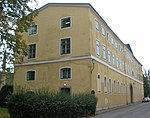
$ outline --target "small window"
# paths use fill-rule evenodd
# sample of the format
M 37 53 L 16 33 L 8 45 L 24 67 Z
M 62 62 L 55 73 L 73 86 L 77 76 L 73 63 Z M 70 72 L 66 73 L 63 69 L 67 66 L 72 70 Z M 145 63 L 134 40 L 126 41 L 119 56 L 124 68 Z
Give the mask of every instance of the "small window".
M 104 92 L 107 93 L 107 79 L 108 78 L 104 77 Z
M 100 41 L 98 40 L 96 40 L 96 55 L 99 56 L 100 56 Z
M 28 71 L 27 74 L 27 81 L 30 81 L 35 80 L 35 71 Z
M 30 27 L 29 30 L 29 35 L 32 35 L 37 34 L 37 25 L 34 25 Z
M 98 20 L 95 19 L 95 27 L 98 32 L 99 30 L 99 24 Z
M 111 38 L 112 44 L 113 46 L 115 43 L 115 42 L 113 38 Z
M 116 81 L 114 79 L 114 94 L 116 94 Z
M 110 42 L 111 41 L 109 33 L 107 31 L 107 40 Z
M 97 91 L 100 92 L 101 92 L 101 81 L 99 73 L 97 76 Z
M 110 51 L 108 49 L 108 62 L 110 63 L 111 62 L 110 57 L 111 59 L 110 55 Z
M 61 50 L 60 51 L 61 55 L 68 54 L 72 53 L 71 52 L 71 43 L 70 38 L 64 38 L 66 39 L 61 39 L 61 49 L 60 47 Z
M 60 92 L 66 94 L 70 94 L 70 88 L 62 88 L 61 87 Z
M 112 93 L 112 86 L 111 79 L 109 79 L 109 93 Z
M 71 17 L 66 17 L 68 18 L 62 18 L 61 21 L 61 29 L 71 27 Z
M 102 50 L 103 48 L 103 58 L 106 59 L 106 48 L 103 44 Z
M 105 36 L 105 30 L 103 26 L 102 29 L 102 35 Z
M 30 45 L 29 46 L 28 55 L 28 59 L 35 58 L 36 56 L 36 44 L 32 44 Z
M 119 65 L 119 63 L 118 65 L 119 61 L 118 57 L 116 57 L 116 66 L 118 69 Z
M 60 79 L 71 79 L 71 68 L 62 68 L 60 71 Z
M 118 80 L 118 93 L 120 93 L 120 84 Z
M 112 54 L 112 64 L 115 65 L 115 56 L 116 55 Z

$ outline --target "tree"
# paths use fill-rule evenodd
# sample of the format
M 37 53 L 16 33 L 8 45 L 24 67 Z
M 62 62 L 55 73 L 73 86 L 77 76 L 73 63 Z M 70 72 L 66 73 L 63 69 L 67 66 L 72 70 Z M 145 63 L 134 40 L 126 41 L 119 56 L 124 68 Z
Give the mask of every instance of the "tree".
M 27 54 L 27 47 L 24 40 L 22 38 L 22 33 L 27 31 L 29 27 L 33 22 L 34 17 L 35 19 L 36 13 L 34 12 L 32 12 L 36 9 L 30 6 L 31 3 L 36 3 L 36 0 L 0 0 L 0 50 L 1 60 L 7 64 L 11 65 L 14 64 L 14 60 L 15 56 L 20 55 L 22 55 L 23 56 Z M 2 71 L 2 67 L 5 70 L 9 70 L 10 68 L 10 65 L 9 67 L 9 68 L 4 68 L 3 67 L 4 64 L 1 64 L 1 69 Z M 6 60 L 3 59 L 6 54 Z
M 0 63 L 0 71 L 2 71 L 2 76 L 0 79 L 0 89 L 4 84 L 5 86 L 5 81 L 6 77 L 5 73 L 10 71 L 10 69 L 12 69 L 14 64 L 15 58 L 19 57 L 20 59 L 18 60 L 22 60 L 25 55 L 27 55 L 27 47 L 24 40 L 22 38 L 22 33 L 27 31 L 30 25 L 32 24 L 35 17 L 37 15 L 36 12 L 33 12 L 35 9 L 29 5 L 31 5 L 31 3 L 36 3 L 36 0 L 0 0 L 0 58 L 2 63 Z M 7 66 L 8 65 L 10 66 Z
M 144 95 L 145 97 L 150 96 L 150 78 L 149 80 L 150 76 L 150 71 L 149 69 L 147 73 L 146 70 L 144 76 L 143 74 L 144 87 Z

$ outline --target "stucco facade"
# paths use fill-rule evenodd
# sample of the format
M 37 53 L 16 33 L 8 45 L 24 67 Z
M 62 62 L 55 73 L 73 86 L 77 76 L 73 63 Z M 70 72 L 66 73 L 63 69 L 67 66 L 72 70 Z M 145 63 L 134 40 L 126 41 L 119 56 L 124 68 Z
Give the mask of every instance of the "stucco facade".
M 24 61 L 21 63 L 15 63 L 15 74 L 14 85 L 19 86 L 32 90 L 42 88 L 46 88 L 53 91 L 58 91 L 67 90 L 70 94 L 75 93 L 90 92 L 93 90 L 98 99 L 97 107 L 103 108 L 104 107 L 119 105 L 140 101 L 143 96 L 143 87 L 142 70 L 142 66 L 140 62 L 136 59 L 133 53 L 129 44 L 124 44 L 95 10 L 90 4 L 86 4 L 76 3 L 77 4 L 68 3 L 56 4 L 52 3 L 46 5 L 39 9 L 39 14 L 35 19 L 35 23 L 36 27 L 28 33 L 24 33 L 23 38 L 26 42 L 29 47 L 30 56 L 24 57 Z

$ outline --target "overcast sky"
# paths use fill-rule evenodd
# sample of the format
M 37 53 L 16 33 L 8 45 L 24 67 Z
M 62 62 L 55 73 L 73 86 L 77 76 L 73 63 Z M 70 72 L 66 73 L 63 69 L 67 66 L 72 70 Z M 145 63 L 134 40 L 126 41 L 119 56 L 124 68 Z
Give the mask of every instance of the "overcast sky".
M 116 34 L 125 44 L 128 43 L 129 43 L 135 56 L 142 64 L 144 69 L 150 69 L 150 37 L 150 0 L 38 0 L 38 7 L 40 7 L 48 3 L 90 3 L 95 9 L 102 17 L 111 28 Z

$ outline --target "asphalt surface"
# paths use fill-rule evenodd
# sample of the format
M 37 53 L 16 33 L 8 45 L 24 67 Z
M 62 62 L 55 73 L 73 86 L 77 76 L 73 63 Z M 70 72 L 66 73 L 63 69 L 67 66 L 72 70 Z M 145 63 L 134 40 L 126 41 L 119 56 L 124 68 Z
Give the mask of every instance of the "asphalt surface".
M 126 107 L 115 110 L 114 110 L 104 113 L 99 114 L 92 118 L 150 118 L 150 102 L 146 102 L 148 103 L 141 103 L 135 104 L 128 106 L 126 106 Z

